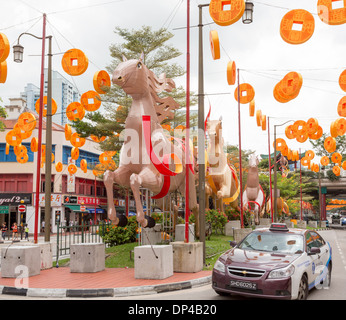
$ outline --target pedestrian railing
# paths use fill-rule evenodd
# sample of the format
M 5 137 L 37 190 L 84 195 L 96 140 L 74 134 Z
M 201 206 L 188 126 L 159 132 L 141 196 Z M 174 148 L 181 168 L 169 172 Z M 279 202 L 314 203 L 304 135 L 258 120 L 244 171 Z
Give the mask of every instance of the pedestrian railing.
M 70 253 L 70 248 L 71 244 L 90 243 L 102 243 L 105 231 L 110 224 L 102 222 L 96 225 L 82 222 L 82 224 L 80 225 L 65 226 L 58 223 L 57 228 L 56 261 L 58 267 L 58 261 L 60 256 L 69 255 Z

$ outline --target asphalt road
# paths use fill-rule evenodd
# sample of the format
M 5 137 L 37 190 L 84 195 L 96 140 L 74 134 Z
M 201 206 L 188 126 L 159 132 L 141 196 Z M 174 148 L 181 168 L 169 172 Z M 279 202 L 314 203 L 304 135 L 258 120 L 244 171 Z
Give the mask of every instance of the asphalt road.
M 323 238 L 331 244 L 333 257 L 333 265 L 331 286 L 328 288 L 312 289 L 308 297 L 308 300 L 346 300 L 346 230 L 342 229 L 334 229 L 330 230 L 320 231 Z M 222 300 L 226 301 L 243 300 L 255 300 L 235 295 L 229 296 L 220 296 L 214 292 L 210 285 L 206 285 L 200 287 L 152 295 L 105 298 L 85 298 L 70 298 L 58 299 L 62 300 L 118 300 L 116 305 L 120 306 L 122 302 L 127 306 L 132 302 L 129 301 L 148 301 L 149 302 L 169 300 L 184 302 L 200 300 L 198 301 L 208 301 L 209 305 L 213 301 Z M 4 295 L 0 295 L 0 300 L 23 300 L 49 300 L 49 298 L 36 298 Z M 129 300 L 126 304 L 125 300 Z

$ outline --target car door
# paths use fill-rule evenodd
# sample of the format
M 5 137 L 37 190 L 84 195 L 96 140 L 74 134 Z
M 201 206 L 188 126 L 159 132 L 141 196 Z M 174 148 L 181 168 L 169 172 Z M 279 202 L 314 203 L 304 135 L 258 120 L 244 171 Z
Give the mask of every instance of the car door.
M 320 254 L 318 254 L 319 262 L 318 268 L 318 272 L 319 282 L 324 279 L 328 271 L 328 266 L 331 254 L 331 249 L 328 243 L 326 243 L 324 239 L 317 232 L 311 231 L 311 233 L 315 240 L 315 246 L 319 248 L 320 250 Z
M 311 248 L 316 247 L 315 238 L 317 236 L 313 236 L 311 231 L 307 231 L 305 235 L 306 239 L 306 248 L 308 256 L 310 260 L 310 264 L 307 270 L 308 274 L 308 279 L 309 289 L 313 287 L 314 287 L 316 278 L 319 274 L 319 273 L 318 269 L 321 264 L 320 256 L 317 254 L 311 254 Z

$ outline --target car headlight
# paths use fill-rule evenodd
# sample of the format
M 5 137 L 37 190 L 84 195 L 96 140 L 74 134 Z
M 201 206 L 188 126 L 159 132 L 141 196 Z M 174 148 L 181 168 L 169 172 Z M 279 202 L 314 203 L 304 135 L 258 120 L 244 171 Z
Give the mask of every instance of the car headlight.
M 221 273 L 225 274 L 225 267 L 224 263 L 223 263 L 219 260 L 217 260 L 214 266 L 214 269 Z
M 289 265 L 289 266 L 283 268 L 277 269 L 272 270 L 269 274 L 268 277 L 270 279 L 274 279 L 290 277 L 294 272 L 295 271 L 295 267 L 293 265 Z

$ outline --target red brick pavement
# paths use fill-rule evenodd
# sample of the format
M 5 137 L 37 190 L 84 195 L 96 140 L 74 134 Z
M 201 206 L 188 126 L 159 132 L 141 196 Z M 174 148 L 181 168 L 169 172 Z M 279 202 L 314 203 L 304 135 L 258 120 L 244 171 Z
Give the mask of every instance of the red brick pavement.
M 211 275 L 211 271 L 202 271 L 195 273 L 174 273 L 173 276 L 160 280 L 134 279 L 134 268 L 107 268 L 103 271 L 95 273 L 71 273 L 69 267 L 62 267 L 45 270 L 41 270 L 40 274 L 26 279 L 22 279 L 23 283 L 27 283 L 29 288 L 39 288 L 44 289 L 48 288 L 71 289 L 94 289 L 111 288 L 130 287 L 165 284 L 180 282 L 202 278 Z M 15 283 L 16 279 L 12 278 L 0 278 L 0 286 L 16 287 Z

